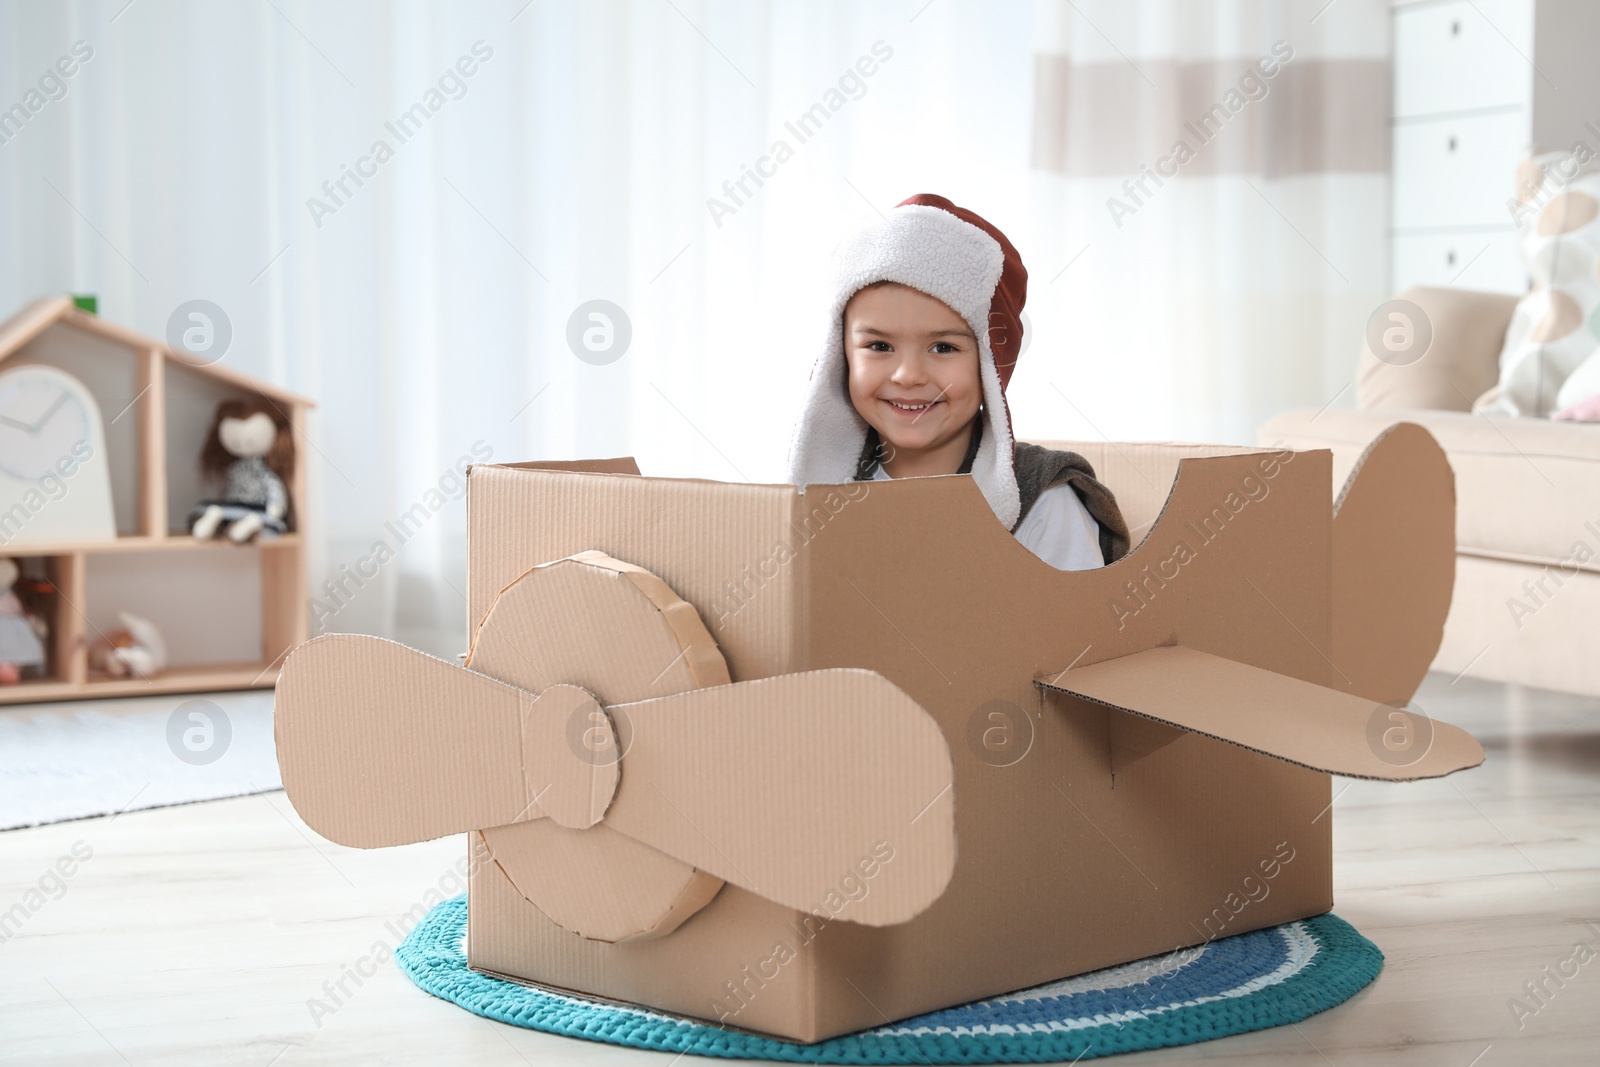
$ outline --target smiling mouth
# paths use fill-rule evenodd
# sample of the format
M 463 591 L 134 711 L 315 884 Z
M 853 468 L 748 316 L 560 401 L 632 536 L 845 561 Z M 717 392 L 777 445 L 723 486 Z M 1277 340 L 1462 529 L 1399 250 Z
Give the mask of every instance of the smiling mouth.
M 926 401 L 914 404 L 892 400 L 883 400 L 893 408 L 899 411 L 912 414 L 924 413 L 940 402 L 936 400 Z

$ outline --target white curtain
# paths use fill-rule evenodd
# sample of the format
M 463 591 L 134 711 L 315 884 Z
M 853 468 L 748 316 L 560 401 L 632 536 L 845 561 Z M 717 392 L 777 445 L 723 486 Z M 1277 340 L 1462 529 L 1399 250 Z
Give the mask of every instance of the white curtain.
M 524 0 L 447 4 L 107 1 L 0 7 L 0 91 L 19 99 L 81 40 L 94 52 L 0 149 L 0 316 L 48 292 L 96 292 L 102 315 L 158 337 L 177 304 L 200 297 L 221 305 L 234 325 L 227 365 L 313 397 L 321 406 L 301 451 L 314 487 L 313 609 L 320 628 L 390 634 L 445 654 L 464 648 L 464 509 L 455 470 L 460 462 L 635 455 L 648 475 L 780 481 L 801 388 L 822 337 L 823 263 L 839 230 L 918 191 L 940 192 L 992 219 L 1019 245 L 1032 273 L 1029 348 L 1010 390 L 1023 436 L 1249 440 L 1255 422 L 1285 405 L 1319 403 L 1349 379 L 1365 309 L 1382 297 L 1386 183 L 1382 174 L 1254 175 L 1263 199 L 1232 175 L 1181 177 L 1118 231 L 1104 205 L 1126 174 L 1078 173 L 1043 158 L 1049 141 L 1078 135 L 1041 103 L 1043 56 L 1068 55 L 1073 65 L 1200 56 L 1241 63 L 1286 36 L 1301 56 L 1387 54 L 1376 0 L 1342 0 L 1311 25 L 1316 4 L 836 2 L 810 3 Z M 627 353 L 607 364 L 568 347 L 568 319 L 593 299 L 621 306 L 632 328 Z M 375 576 L 332 597 L 324 590 L 382 542 L 394 553 Z M 389 525 L 421 504 L 429 518 L 402 541 Z
M 1125 436 L 1254 442 L 1254 427 L 1285 406 L 1351 405 L 1349 384 L 1367 316 L 1388 295 L 1389 11 L 1383 0 L 1080 0 L 1068 4 L 1042 1 L 1034 5 L 1036 185 L 1047 268 L 1066 272 L 1029 303 L 1040 335 L 1071 338 L 1075 385 L 1093 404 L 1072 399 L 1084 438 L 1115 426 Z M 1028 398 L 1063 403 L 1055 389 L 1035 389 Z

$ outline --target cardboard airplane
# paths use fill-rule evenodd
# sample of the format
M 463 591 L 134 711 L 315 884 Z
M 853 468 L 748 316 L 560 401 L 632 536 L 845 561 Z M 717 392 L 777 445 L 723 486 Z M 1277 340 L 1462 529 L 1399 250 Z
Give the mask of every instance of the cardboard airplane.
M 806 1042 L 1323 912 L 1331 908 L 1331 774 L 1399 781 L 1448 774 L 1483 761 L 1472 737 L 1407 705 L 1438 646 L 1454 576 L 1454 489 L 1449 465 L 1426 430 L 1401 423 L 1366 450 L 1332 508 L 1331 454 L 1191 445 L 1075 443 L 1116 492 L 1137 542 L 1128 556 L 1098 571 L 1055 571 L 1003 529 L 968 475 L 796 487 L 640 477 L 632 460 L 475 466 L 468 477 L 470 653 L 461 667 L 370 636 L 320 636 L 290 654 L 277 686 L 276 735 L 286 792 L 309 826 L 336 843 L 380 847 L 468 833 L 470 966 L 487 973 Z

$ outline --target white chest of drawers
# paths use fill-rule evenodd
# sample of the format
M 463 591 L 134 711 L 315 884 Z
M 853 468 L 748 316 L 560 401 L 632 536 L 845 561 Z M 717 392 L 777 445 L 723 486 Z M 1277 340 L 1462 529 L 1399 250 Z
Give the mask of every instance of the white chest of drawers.
M 1413 285 L 1438 285 L 1521 293 L 1528 280 L 1515 251 L 1515 227 L 1507 202 L 1513 195 L 1516 165 L 1529 154 L 1532 138 L 1535 0 L 1421 0 L 1393 5 L 1394 88 L 1391 227 L 1392 289 L 1397 292 Z

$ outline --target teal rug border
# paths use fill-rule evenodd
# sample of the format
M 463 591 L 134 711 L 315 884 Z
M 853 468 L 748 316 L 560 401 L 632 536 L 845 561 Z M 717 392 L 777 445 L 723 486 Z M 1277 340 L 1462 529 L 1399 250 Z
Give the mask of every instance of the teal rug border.
M 1319 951 L 1304 969 L 1280 983 L 1245 996 L 1177 1008 L 1119 1026 L 1111 1023 L 1076 1031 L 958 1036 L 947 1034 L 875 1036 L 871 1030 L 810 1045 L 791 1044 L 697 1022 L 643 1018 L 597 1003 L 572 1006 L 539 990 L 468 970 L 460 945 L 466 922 L 465 895 L 438 903 L 399 945 L 394 956 L 402 971 L 424 991 L 487 1018 L 528 1029 L 624 1046 L 713 1057 L 838 1064 L 1016 1063 L 1085 1060 L 1127 1052 L 1184 1045 L 1294 1023 L 1344 1002 L 1375 979 L 1385 959 L 1377 946 L 1332 912 L 1299 921 L 1319 943 Z

